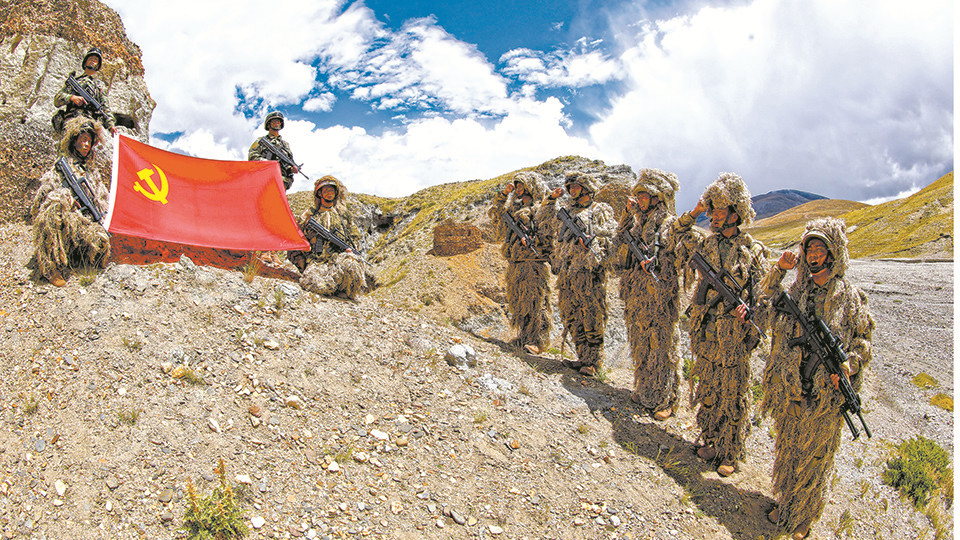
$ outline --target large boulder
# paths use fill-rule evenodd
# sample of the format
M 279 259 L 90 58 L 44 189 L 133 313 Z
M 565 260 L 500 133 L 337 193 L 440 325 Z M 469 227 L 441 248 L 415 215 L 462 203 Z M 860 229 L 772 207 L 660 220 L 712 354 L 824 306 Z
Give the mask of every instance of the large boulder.
M 10 4 L 0 12 L 0 221 L 25 220 L 31 195 L 39 178 L 52 164 L 57 155 L 51 119 L 56 110 L 52 101 L 71 71 L 80 71 L 80 63 L 86 51 L 95 45 L 103 51 L 104 61 L 98 77 L 107 87 L 111 110 L 118 116 L 121 133 L 147 142 L 150 118 L 155 105 L 146 87 L 139 47 L 127 39 L 121 19 L 113 10 L 96 0 L 63 0 L 52 2 L 41 0 L 27 0 Z M 113 145 L 108 141 L 99 151 L 98 162 L 102 171 L 109 171 Z

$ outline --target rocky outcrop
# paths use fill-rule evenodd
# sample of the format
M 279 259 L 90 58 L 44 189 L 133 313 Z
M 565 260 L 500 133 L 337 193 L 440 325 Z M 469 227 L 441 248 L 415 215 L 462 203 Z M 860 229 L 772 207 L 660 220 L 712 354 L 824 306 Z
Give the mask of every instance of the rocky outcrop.
M 482 242 L 481 238 L 482 234 L 480 228 L 471 223 L 463 222 L 455 222 L 450 218 L 434 227 L 434 242 L 431 254 L 438 256 L 449 256 L 468 253 L 480 248 Z
M 79 71 L 79 64 L 85 52 L 94 46 L 100 47 L 104 56 L 104 64 L 98 76 L 107 86 L 111 109 L 118 117 L 121 133 L 143 141 L 147 140 L 150 117 L 156 104 L 150 96 L 145 83 L 139 48 L 127 39 L 120 17 L 112 10 L 96 0 L 64 0 L 49 2 L 36 0 L 13 2 L 0 12 L 0 202 L 0 221 L 25 219 L 28 200 L 40 176 L 50 167 L 56 156 L 56 145 L 50 120 L 55 112 L 53 97 L 62 87 L 70 71 Z M 103 171 L 109 171 L 112 152 L 109 142 L 99 152 L 98 161 Z

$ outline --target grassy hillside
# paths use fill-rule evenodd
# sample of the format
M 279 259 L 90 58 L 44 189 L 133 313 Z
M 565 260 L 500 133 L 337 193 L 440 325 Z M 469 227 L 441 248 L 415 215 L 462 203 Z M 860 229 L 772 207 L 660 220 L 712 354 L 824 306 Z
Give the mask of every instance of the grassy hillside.
M 795 245 L 807 221 L 816 217 L 833 216 L 842 218 L 847 222 L 851 256 L 855 258 L 953 258 L 953 173 L 949 173 L 912 196 L 873 206 L 851 201 L 835 200 L 813 201 L 757 222 L 747 230 L 770 247 L 785 250 Z

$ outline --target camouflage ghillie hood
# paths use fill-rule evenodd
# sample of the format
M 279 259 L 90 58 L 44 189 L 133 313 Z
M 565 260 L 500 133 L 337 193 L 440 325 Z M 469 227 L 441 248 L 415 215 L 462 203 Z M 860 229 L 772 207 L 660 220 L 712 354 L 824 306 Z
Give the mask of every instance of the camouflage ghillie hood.
M 828 250 L 833 257 L 833 261 L 830 265 L 830 279 L 843 277 L 848 266 L 849 260 L 849 255 L 847 247 L 848 241 L 846 234 L 846 226 L 844 221 L 836 218 L 827 217 L 813 220 L 807 223 L 801 242 L 798 269 L 798 275 L 805 280 L 813 279 L 806 258 L 807 240 L 817 238 L 825 242 Z
M 749 225 L 757 214 L 752 208 L 751 195 L 741 177 L 733 173 L 721 173 L 719 177 L 706 188 L 702 197 L 707 206 L 708 214 L 717 208 L 730 207 L 741 217 L 740 227 Z
M 569 192 L 570 186 L 575 183 L 581 185 L 585 192 L 590 195 L 590 202 L 585 206 L 588 206 L 594 202 L 601 183 L 599 179 L 596 175 L 577 172 L 573 171 L 565 174 L 564 188 Z M 579 206 L 577 202 L 573 200 L 573 204 Z
M 546 195 L 546 185 L 542 176 L 538 173 L 530 171 L 521 171 L 514 176 L 513 181 L 523 183 L 527 192 L 531 195 L 532 199 L 530 206 L 539 203 Z M 513 191 L 509 205 L 516 203 L 519 207 L 522 203 L 513 197 L 514 193 Z
M 338 209 L 345 206 L 348 193 L 344 185 L 336 178 L 330 175 L 326 175 L 316 180 L 313 192 L 314 204 L 314 210 L 316 211 L 320 209 L 320 199 L 317 195 L 317 193 L 324 185 L 333 185 L 337 190 L 337 196 L 333 205 L 330 209 Z
M 60 142 L 60 155 L 78 160 L 83 161 L 86 167 L 90 168 L 94 166 L 96 154 L 96 145 L 101 142 L 100 134 L 103 126 L 100 123 L 83 116 L 77 116 L 68 120 L 64 124 L 63 135 Z M 93 138 L 91 149 L 85 159 L 76 153 L 74 146 L 76 139 L 83 132 L 90 132 Z
M 640 170 L 637 182 L 631 190 L 631 195 L 635 197 L 639 194 L 644 192 L 656 197 L 669 209 L 671 213 L 676 213 L 675 206 L 675 194 L 679 187 L 678 179 L 676 175 L 659 169 L 646 168 Z

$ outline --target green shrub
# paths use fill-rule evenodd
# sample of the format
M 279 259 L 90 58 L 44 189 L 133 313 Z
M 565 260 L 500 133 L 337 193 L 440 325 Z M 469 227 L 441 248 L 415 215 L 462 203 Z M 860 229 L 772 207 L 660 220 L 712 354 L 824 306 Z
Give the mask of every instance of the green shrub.
M 884 482 L 900 491 L 901 495 L 911 500 L 915 507 L 919 509 L 926 504 L 930 497 L 938 492 L 947 497 L 951 495 L 944 493 L 944 488 L 953 475 L 949 465 L 949 455 L 944 449 L 934 442 L 921 436 L 903 442 L 896 447 L 894 457 L 888 461 L 882 475 Z
M 220 483 L 209 496 L 201 498 L 197 494 L 191 478 L 188 478 L 186 503 L 187 507 L 184 517 L 184 524 L 181 528 L 187 532 L 187 540 L 230 540 L 243 538 L 248 532 L 241 510 L 234 495 L 233 490 L 226 478 L 225 465 L 221 457 L 216 472 L 220 479 Z

